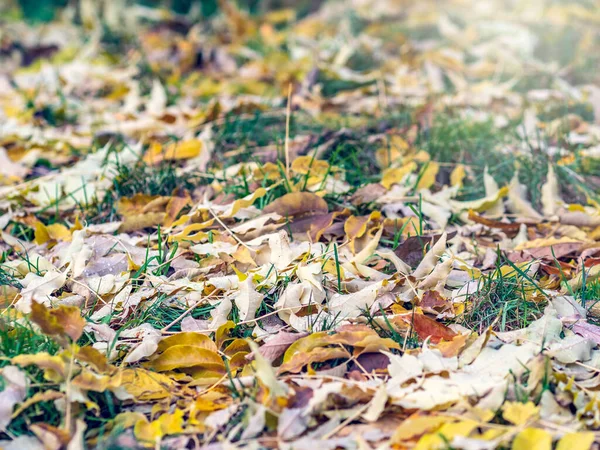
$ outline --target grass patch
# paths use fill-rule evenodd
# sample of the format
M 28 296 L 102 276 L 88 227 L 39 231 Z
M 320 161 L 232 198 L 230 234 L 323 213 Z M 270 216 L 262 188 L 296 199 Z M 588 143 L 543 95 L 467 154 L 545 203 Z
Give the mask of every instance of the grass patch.
M 588 321 L 600 326 L 600 314 L 597 313 L 597 306 L 600 301 L 600 280 L 596 280 L 589 282 L 585 282 L 578 292 L 574 294 L 588 312 Z
M 28 320 L 18 320 L 14 313 L 8 312 L 0 320 L 0 368 L 9 365 L 12 358 L 24 354 L 35 354 L 45 352 L 54 355 L 60 350 L 60 346 L 48 337 L 37 332 Z M 5 433 L 0 433 L 0 438 L 30 434 L 30 423 L 41 421 L 54 426 L 60 425 L 62 415 L 56 408 L 53 402 L 46 401 L 37 403 L 29 407 L 13 420 L 12 420 Z M 30 366 L 23 369 L 29 379 L 28 398 L 37 393 L 47 390 L 48 384 L 44 377 L 43 371 L 35 366 Z
M 502 257 L 499 257 L 495 271 L 480 277 L 476 292 L 468 296 L 466 311 L 459 319 L 459 323 L 470 329 L 475 329 L 481 332 L 493 325 L 494 331 L 508 331 L 526 327 L 543 315 L 546 301 L 535 281 L 527 274 L 527 267 L 518 267 L 507 260 L 507 265 L 501 266 Z

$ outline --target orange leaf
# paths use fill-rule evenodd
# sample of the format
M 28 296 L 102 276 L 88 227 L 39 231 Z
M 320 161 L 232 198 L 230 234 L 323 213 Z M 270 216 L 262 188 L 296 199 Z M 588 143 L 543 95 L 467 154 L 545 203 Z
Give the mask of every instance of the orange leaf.
M 423 340 L 427 339 L 429 337 L 432 343 L 437 343 L 443 339 L 449 341 L 453 339 L 456 335 L 456 333 L 448 327 L 437 321 L 422 314 L 410 314 L 412 315 L 403 317 L 403 320 L 410 323 L 412 319 L 412 325 L 419 338 Z

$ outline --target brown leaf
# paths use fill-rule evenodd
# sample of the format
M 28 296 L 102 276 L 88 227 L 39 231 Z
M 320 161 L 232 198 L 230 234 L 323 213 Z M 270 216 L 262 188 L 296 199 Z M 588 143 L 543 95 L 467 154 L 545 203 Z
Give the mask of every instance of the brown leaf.
M 357 359 L 357 364 L 352 366 L 369 373 L 379 370 L 387 369 L 390 361 L 388 356 L 382 353 L 364 353 L 359 355 Z
M 434 314 L 438 314 L 447 309 L 451 308 L 450 302 L 442 297 L 437 291 L 429 290 L 424 293 L 422 297 L 420 305 L 422 309 L 426 312 Z
M 187 206 L 190 201 L 190 196 L 184 197 L 173 196 L 167 204 L 163 224 L 164 227 L 168 227 L 171 226 L 185 206 Z
M 306 233 L 311 241 L 314 242 L 318 241 L 326 230 L 332 225 L 334 219 L 338 213 L 334 212 L 335 213 L 321 214 L 294 219 L 289 226 L 293 234 L 302 234 Z
M 366 325 L 346 325 L 336 329 L 336 333 L 327 337 L 327 341 L 331 344 L 341 344 L 355 347 L 354 354 L 376 352 L 381 350 L 400 349 L 399 344 L 391 339 L 380 337 L 373 329 Z
M 297 373 L 301 371 L 306 366 L 314 363 L 327 361 L 335 359 L 347 359 L 351 357 L 350 353 L 342 347 L 317 347 L 306 353 L 297 353 L 292 356 L 288 362 L 286 362 L 279 368 L 278 373 L 282 373 L 286 372 Z
M 264 345 L 259 348 L 259 350 L 262 356 L 271 363 L 277 359 L 295 342 L 299 339 L 308 335 L 308 333 L 292 333 L 281 330 L 276 334 L 270 337 L 266 340 Z
M 502 222 L 484 217 L 478 214 L 472 210 L 470 210 L 468 216 L 469 219 L 477 223 L 479 223 L 491 228 L 497 228 L 510 233 L 515 234 L 520 230 L 520 223 L 508 223 Z
M 162 223 L 165 219 L 165 213 L 161 212 L 151 212 L 151 213 L 132 215 L 125 216 L 123 221 L 118 229 L 119 232 L 126 233 L 156 226 Z
M 578 321 L 571 327 L 572 331 L 587 339 L 591 340 L 597 344 L 600 344 L 600 327 L 592 324 L 586 321 Z
M 528 248 L 523 251 L 535 259 L 544 259 L 554 261 L 555 259 L 559 259 L 578 252 L 584 244 L 583 242 L 572 242 L 568 243 L 560 243 L 549 246 L 534 248 Z
M 439 322 L 422 314 L 412 314 L 401 317 L 407 323 L 412 323 L 412 326 L 420 339 L 424 340 L 430 337 L 431 343 L 438 343 L 443 339 L 449 341 L 453 340 L 457 333 L 456 333 L 451 329 Z
M 268 204 L 263 210 L 264 213 L 276 213 L 284 217 L 296 216 L 310 214 L 326 214 L 328 211 L 328 206 L 325 200 L 317 195 L 309 192 L 293 192 L 285 195 Z
M 350 200 L 353 205 L 358 205 L 372 202 L 376 200 L 387 192 L 387 189 L 382 185 L 378 183 L 370 183 L 358 189 L 352 196 Z
M 66 334 L 75 342 L 82 335 L 86 322 L 81 316 L 81 312 L 79 308 L 73 306 L 61 305 L 54 309 L 48 309 L 43 304 L 33 301 L 31 305 L 31 314 L 30 319 L 41 328 L 42 332 L 50 336 L 54 336 L 61 337 Z
M 403 261 L 410 266 L 415 266 L 419 264 L 423 258 L 427 247 L 431 248 L 440 238 L 441 234 L 434 235 L 412 236 L 404 240 L 393 252 Z M 448 240 L 452 239 L 455 233 L 451 233 L 447 237 Z

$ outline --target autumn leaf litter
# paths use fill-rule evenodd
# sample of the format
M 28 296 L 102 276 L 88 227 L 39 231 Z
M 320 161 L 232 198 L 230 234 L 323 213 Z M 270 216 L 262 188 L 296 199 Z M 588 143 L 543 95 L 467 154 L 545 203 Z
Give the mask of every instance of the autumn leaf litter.
M 600 309 L 600 197 L 600 98 L 597 75 L 589 70 L 598 41 L 598 11 L 578 3 L 538 2 L 508 7 L 497 2 L 403 2 L 358 0 L 326 3 L 313 11 L 280 10 L 253 15 L 224 0 L 214 18 L 200 20 L 166 11 L 108 3 L 102 16 L 93 8 L 81 11 L 81 27 L 66 19 L 41 26 L 7 21 L 0 74 L 0 111 L 1 342 L 0 440 L 2 448 L 261 448 L 576 449 L 596 448 L 599 435 Z M 573 49 L 562 55 L 558 42 L 575 37 Z

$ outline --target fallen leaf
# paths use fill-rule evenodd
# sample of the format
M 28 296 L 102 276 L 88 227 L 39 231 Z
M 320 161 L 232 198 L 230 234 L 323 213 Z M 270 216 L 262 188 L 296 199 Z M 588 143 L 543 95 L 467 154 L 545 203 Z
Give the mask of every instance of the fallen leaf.
M 539 414 L 539 408 L 532 402 L 523 403 L 517 402 L 506 402 L 502 408 L 502 417 L 507 421 L 515 425 L 524 425 Z
M 1 374 L 3 381 L 4 388 L 0 393 L 0 430 L 5 431 L 12 420 L 13 408 L 20 403 L 24 401 L 26 395 L 28 383 L 25 373 L 14 366 L 6 366 L 1 369 Z
M 60 338 L 64 334 L 70 337 L 72 341 L 77 341 L 81 336 L 86 323 L 85 319 L 82 318 L 80 309 L 73 306 L 60 305 L 59 307 L 53 309 L 49 309 L 42 304 L 34 301 L 31 305 L 31 313 L 30 317 L 33 322 L 40 327 L 42 332 L 50 336 L 55 336 Z
M 262 356 L 268 361 L 272 363 L 285 353 L 285 352 L 293 343 L 307 335 L 307 333 L 292 333 L 281 330 L 278 333 L 268 338 L 265 342 L 259 349 Z
M 147 363 L 147 367 L 151 368 L 159 372 L 169 371 L 176 369 L 201 368 L 207 370 L 221 372 L 225 372 L 225 366 L 221 358 L 216 352 L 194 345 L 174 345 L 169 347 L 159 355 L 153 358 Z
M 290 217 L 309 214 L 326 214 L 328 211 L 328 205 L 323 199 L 315 194 L 307 192 L 292 192 L 278 198 L 266 206 L 262 211 L 267 214 L 276 213 L 283 217 Z
M 552 437 L 547 431 L 537 428 L 527 428 L 518 433 L 513 442 L 512 447 L 513 450 L 550 450 L 552 447 Z

